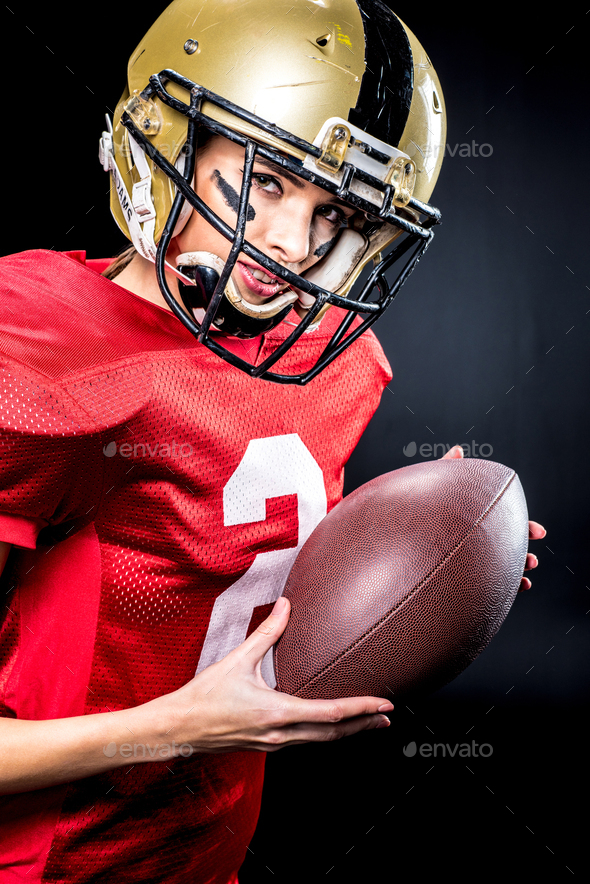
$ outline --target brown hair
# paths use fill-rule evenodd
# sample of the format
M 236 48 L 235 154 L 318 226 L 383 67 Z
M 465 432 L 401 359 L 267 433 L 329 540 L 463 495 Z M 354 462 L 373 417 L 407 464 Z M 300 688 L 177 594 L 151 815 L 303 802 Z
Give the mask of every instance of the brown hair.
M 123 250 L 107 268 L 103 271 L 101 275 L 108 279 L 113 280 L 129 264 L 136 254 L 136 250 L 133 245 L 129 245 Z

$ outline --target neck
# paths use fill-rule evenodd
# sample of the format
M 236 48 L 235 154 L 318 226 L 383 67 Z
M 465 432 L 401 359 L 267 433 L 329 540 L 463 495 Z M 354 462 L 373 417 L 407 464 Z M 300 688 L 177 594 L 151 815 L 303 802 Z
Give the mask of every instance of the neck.
M 171 312 L 170 308 L 163 295 L 158 284 L 155 267 L 153 263 L 137 253 L 132 260 L 114 279 L 115 283 L 150 302 Z M 171 272 L 166 272 L 166 280 L 171 291 L 178 303 L 182 306 L 176 277 Z

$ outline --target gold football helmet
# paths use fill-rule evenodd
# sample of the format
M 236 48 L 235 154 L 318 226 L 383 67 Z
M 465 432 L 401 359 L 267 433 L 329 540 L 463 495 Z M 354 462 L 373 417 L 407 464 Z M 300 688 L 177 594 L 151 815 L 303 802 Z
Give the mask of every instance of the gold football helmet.
M 446 131 L 444 99 L 434 68 L 414 34 L 379 0 L 191 0 L 175 0 L 161 15 L 132 54 L 128 67 L 128 85 L 101 140 L 100 159 L 112 176 L 111 210 L 119 226 L 141 255 L 156 263 L 159 285 L 171 309 L 203 344 L 251 375 L 282 383 L 307 383 L 375 321 L 391 301 L 434 236 L 431 227 L 440 221 L 440 213 L 428 203 L 442 164 Z M 269 159 L 291 173 L 328 191 L 357 210 L 349 224 L 341 229 L 332 250 L 300 277 L 250 245 L 245 235 L 252 166 L 256 155 Z M 192 186 L 200 134 L 203 130 L 227 137 L 245 149 L 245 166 L 236 226 L 232 230 L 199 199 Z M 205 252 L 187 253 L 172 270 L 179 278 L 184 311 L 170 292 L 165 275 L 167 248 L 195 209 L 233 244 L 227 262 Z M 302 334 L 315 330 L 331 304 L 348 312 L 315 366 L 305 374 L 290 376 L 270 372 L 271 367 Z M 294 309 L 300 318 L 288 340 L 256 368 L 226 350 L 216 329 L 239 337 L 257 337 L 282 321 Z M 244 301 L 230 276 L 241 251 L 290 286 L 258 307 Z M 370 261 L 375 267 L 354 299 L 349 293 Z M 394 283 L 386 281 L 384 272 L 396 263 L 399 269 Z

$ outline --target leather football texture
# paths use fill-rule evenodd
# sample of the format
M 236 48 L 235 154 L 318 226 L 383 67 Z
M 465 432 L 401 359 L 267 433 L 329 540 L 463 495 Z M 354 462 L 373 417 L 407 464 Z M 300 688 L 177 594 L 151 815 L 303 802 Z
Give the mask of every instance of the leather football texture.
M 515 472 L 502 464 L 478 459 L 461 459 L 414 464 L 375 478 L 346 497 L 321 521 L 302 548 L 288 577 L 283 594 L 291 601 L 292 611 L 287 628 L 273 649 L 277 690 L 305 698 L 333 698 L 369 695 L 394 699 L 434 691 L 456 677 L 479 655 L 500 628 L 518 592 L 528 548 L 528 514 L 522 486 Z

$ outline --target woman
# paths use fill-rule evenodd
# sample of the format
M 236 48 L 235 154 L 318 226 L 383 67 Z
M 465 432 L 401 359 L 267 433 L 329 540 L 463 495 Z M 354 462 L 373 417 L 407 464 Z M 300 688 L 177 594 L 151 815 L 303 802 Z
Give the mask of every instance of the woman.
M 2 880 L 234 882 L 258 818 L 265 752 L 302 742 L 331 740 L 388 724 L 388 698 L 362 697 L 310 702 L 275 692 L 271 649 L 289 620 L 289 605 L 279 594 L 299 548 L 342 493 L 343 468 L 392 374 L 369 328 L 427 244 L 439 213 L 427 205 L 442 159 L 444 107 L 437 78 L 415 37 L 377 0 L 340 0 L 329 7 L 290 0 L 289 5 L 176 0 L 150 30 L 130 60 L 128 88 L 101 143 L 101 160 L 112 176 L 112 214 L 133 245 L 113 262 L 39 250 L 2 259 L 2 298 L 11 315 L 3 337 L 3 469 L 0 534 L 7 613 L 2 626 L 1 835 Z M 379 295 L 371 303 L 343 299 L 371 260 L 378 264 Z M 380 253 L 405 232 L 399 283 L 384 284 Z M 439 156 L 428 166 L 410 158 L 411 141 L 434 138 Z

